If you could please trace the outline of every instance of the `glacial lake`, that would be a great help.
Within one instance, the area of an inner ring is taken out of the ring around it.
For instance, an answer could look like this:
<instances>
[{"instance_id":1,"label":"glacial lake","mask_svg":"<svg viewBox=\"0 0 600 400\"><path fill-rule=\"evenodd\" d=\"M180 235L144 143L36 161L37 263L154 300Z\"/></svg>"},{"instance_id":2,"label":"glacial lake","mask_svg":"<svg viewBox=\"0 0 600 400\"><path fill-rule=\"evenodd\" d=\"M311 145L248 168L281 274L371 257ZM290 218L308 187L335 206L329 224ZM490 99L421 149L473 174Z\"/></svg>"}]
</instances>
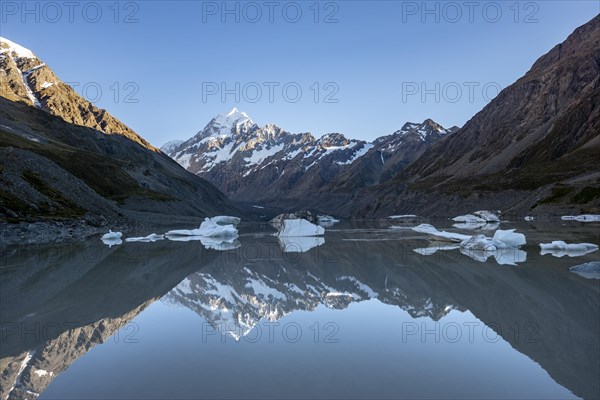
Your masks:
<instances>
[{"instance_id":1,"label":"glacial lake","mask_svg":"<svg viewBox=\"0 0 600 400\"><path fill-rule=\"evenodd\" d=\"M327 228L324 238L278 240L268 225L240 224L240 238L224 247L201 241L130 243L109 247L96 238L76 243L3 247L0 274L1 303L0 398L51 399L341 398L526 398L545 399L596 398L600 396L600 279L587 279L568 270L573 266L600 259L600 250L582 255L540 254L539 243L559 240L600 244L600 224L563 221L502 222L501 229L515 228L527 236L527 245L513 255L465 254L458 250L435 249L426 236L408 229L417 223L385 220L342 222ZM456 230L448 220L430 222L438 228L476 234L494 231ZM135 232L138 237L152 232Z\"/></svg>"}]
</instances>

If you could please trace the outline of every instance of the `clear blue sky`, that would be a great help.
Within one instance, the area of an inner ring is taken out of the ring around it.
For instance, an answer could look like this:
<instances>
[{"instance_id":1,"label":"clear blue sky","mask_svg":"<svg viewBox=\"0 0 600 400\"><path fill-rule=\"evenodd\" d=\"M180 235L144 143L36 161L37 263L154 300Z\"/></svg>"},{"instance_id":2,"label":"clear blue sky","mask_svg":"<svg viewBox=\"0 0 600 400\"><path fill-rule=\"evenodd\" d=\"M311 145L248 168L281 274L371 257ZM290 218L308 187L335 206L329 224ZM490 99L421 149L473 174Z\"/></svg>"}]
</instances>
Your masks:
<instances>
[{"instance_id":1,"label":"clear blue sky","mask_svg":"<svg viewBox=\"0 0 600 400\"><path fill-rule=\"evenodd\" d=\"M455 2L357 1L319 2L316 16L314 1L280 2L228 2L226 7L235 12L226 14L221 2L181 1L142 1L117 3L113 1L79 2L71 9L60 1L49 6L42 2L2 2L0 34L32 50L66 82L79 82L78 92L86 85L88 98L96 99L95 87L101 87L102 94L95 104L105 108L157 146L173 138L188 138L199 130L215 115L235 107L246 112L259 124L274 123L292 132L311 132L317 136L330 132L340 132L352 138L371 139L397 130L407 121L420 121L430 117L445 126L462 125L486 104L489 98L524 74L536 59L600 12L600 1L588 1L539 1ZM223 84L234 92L239 81L239 100L230 92L223 103L220 93L209 94ZM296 87L300 87L302 94L295 103ZM272 103L269 97L270 86L273 91ZM423 99L422 89L430 90ZM282 92L287 83L287 98ZM263 91L259 98L256 85Z\"/></svg>"}]
</instances>

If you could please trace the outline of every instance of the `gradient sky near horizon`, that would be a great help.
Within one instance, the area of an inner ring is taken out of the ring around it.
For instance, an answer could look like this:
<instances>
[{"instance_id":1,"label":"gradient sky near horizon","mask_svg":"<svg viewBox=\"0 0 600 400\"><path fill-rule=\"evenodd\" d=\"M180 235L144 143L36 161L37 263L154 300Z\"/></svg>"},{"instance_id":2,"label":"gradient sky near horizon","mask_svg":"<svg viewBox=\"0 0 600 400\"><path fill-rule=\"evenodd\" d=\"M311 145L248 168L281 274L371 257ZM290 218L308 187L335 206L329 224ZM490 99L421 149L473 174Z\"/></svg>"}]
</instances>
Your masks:
<instances>
[{"instance_id":1,"label":"gradient sky near horizon","mask_svg":"<svg viewBox=\"0 0 600 400\"><path fill-rule=\"evenodd\" d=\"M600 13L600 0L558 1L303 1L289 2L123 1L41 2L1 1L0 6L0 35L29 48L55 71L63 81L73 83L77 91L107 110L157 146L171 139L186 139L204 127L211 118L236 106L259 124L274 123L291 132L311 132L317 136L338 131L349 137L369 140L396 131L407 121L420 122L429 117L445 126L462 125L490 101L499 91L523 75L537 58L565 39L573 30Z\"/></svg>"}]
</instances>

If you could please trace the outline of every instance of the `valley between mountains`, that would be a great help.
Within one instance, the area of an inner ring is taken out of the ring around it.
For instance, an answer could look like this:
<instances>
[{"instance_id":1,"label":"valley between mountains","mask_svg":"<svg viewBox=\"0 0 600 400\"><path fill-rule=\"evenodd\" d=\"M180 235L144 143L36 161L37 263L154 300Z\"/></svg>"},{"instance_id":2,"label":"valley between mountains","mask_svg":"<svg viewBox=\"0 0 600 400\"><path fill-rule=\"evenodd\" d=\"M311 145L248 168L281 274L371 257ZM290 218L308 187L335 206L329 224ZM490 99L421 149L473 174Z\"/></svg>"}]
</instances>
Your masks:
<instances>
[{"instance_id":1,"label":"valley between mountains","mask_svg":"<svg viewBox=\"0 0 600 400\"><path fill-rule=\"evenodd\" d=\"M186 140L173 140L158 149L106 111L96 107L63 82L33 52L3 37L0 42L0 201L1 233L6 241L19 240L36 232L39 237L50 234L67 237L91 234L110 226L153 226L181 224L219 214L239 216L246 220L266 220L281 212L309 209L343 218L378 218L400 213L447 217L480 209L500 210L505 215L558 215L600 212L600 16L595 17L537 60L525 75L509 86L462 127L443 127L432 119L404 123L399 129L371 142L346 137L341 133L330 133L318 138L310 133L291 133L273 123L261 126L236 108L213 118L198 133Z\"/></svg>"}]
</instances>

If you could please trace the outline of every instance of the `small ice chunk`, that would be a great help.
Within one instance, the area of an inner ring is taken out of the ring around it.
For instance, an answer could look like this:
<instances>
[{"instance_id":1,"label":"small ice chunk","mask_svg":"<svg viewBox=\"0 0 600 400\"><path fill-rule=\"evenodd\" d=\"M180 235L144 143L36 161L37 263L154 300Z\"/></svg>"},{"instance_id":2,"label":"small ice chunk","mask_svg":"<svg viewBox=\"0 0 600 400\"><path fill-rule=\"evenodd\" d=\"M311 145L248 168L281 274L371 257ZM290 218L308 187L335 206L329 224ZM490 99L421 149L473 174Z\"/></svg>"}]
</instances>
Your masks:
<instances>
[{"instance_id":1,"label":"small ice chunk","mask_svg":"<svg viewBox=\"0 0 600 400\"><path fill-rule=\"evenodd\" d=\"M284 219L281 223L277 236L282 237L296 237L317 236L324 235L324 228L320 226L313 224L307 220L301 219Z\"/></svg>"},{"instance_id":2,"label":"small ice chunk","mask_svg":"<svg viewBox=\"0 0 600 400\"><path fill-rule=\"evenodd\" d=\"M103 240L114 240L119 239L122 237L122 233L120 232L114 232L111 230L109 230L109 232L105 234L100 238Z\"/></svg>"},{"instance_id":3,"label":"small ice chunk","mask_svg":"<svg viewBox=\"0 0 600 400\"><path fill-rule=\"evenodd\" d=\"M449 243L434 243L427 247L422 248L413 249L416 253L427 256L436 253L437 251L452 250L459 249L461 244Z\"/></svg>"},{"instance_id":4,"label":"small ice chunk","mask_svg":"<svg viewBox=\"0 0 600 400\"><path fill-rule=\"evenodd\" d=\"M134 237L126 238L125 241L128 242L153 242L164 239L164 235L159 235L153 233L149 235L144 237Z\"/></svg>"},{"instance_id":5,"label":"small ice chunk","mask_svg":"<svg viewBox=\"0 0 600 400\"><path fill-rule=\"evenodd\" d=\"M393 215L388 217L388 219L397 219L412 218L416 218L417 216L418 215L408 214L406 215Z\"/></svg>"},{"instance_id":6,"label":"small ice chunk","mask_svg":"<svg viewBox=\"0 0 600 400\"><path fill-rule=\"evenodd\" d=\"M440 241L461 242L470 238L472 236L457 233L442 231L437 230L435 227L429 224L421 224L411 229L417 232L429 234L433 238Z\"/></svg>"},{"instance_id":7,"label":"small ice chunk","mask_svg":"<svg viewBox=\"0 0 600 400\"><path fill-rule=\"evenodd\" d=\"M531 221L535 220L535 217L531 216L525 216L524 219L526 221Z\"/></svg>"},{"instance_id":8,"label":"small ice chunk","mask_svg":"<svg viewBox=\"0 0 600 400\"><path fill-rule=\"evenodd\" d=\"M559 258L564 256L573 257L581 256L598 250L598 245L589 243L568 244L563 241L553 241L550 243L541 243L540 246L541 250L540 255L550 254Z\"/></svg>"},{"instance_id":9,"label":"small ice chunk","mask_svg":"<svg viewBox=\"0 0 600 400\"><path fill-rule=\"evenodd\" d=\"M587 215L569 216L562 216L561 219L567 221L571 220L581 222L599 222L600 220L600 215L586 214Z\"/></svg>"},{"instance_id":10,"label":"small ice chunk","mask_svg":"<svg viewBox=\"0 0 600 400\"><path fill-rule=\"evenodd\" d=\"M600 279L600 261L594 261L590 262L571 267L570 271L588 279Z\"/></svg>"}]
</instances>

